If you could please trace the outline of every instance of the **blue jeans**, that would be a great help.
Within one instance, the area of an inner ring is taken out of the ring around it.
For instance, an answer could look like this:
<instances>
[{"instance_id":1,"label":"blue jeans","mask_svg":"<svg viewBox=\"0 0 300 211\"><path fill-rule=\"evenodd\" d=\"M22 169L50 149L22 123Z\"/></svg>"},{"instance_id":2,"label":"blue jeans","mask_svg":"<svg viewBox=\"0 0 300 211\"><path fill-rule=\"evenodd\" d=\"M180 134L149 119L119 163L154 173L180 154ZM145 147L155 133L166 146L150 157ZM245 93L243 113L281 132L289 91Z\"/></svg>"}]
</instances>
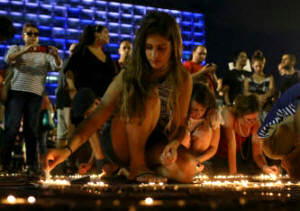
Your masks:
<instances>
[{"instance_id":1,"label":"blue jeans","mask_svg":"<svg viewBox=\"0 0 300 211\"><path fill-rule=\"evenodd\" d=\"M9 90L8 97L6 104L5 115L5 128L3 137L2 150L1 154L2 162L4 168L8 168L11 164L12 156L11 156L15 140L17 135L19 131L21 121L23 116L23 126L25 142L26 150L26 164L30 166L37 167L38 165L37 145L38 141L38 135L37 131L38 127L38 123L42 100L42 96L27 92Z\"/></svg>"}]
</instances>

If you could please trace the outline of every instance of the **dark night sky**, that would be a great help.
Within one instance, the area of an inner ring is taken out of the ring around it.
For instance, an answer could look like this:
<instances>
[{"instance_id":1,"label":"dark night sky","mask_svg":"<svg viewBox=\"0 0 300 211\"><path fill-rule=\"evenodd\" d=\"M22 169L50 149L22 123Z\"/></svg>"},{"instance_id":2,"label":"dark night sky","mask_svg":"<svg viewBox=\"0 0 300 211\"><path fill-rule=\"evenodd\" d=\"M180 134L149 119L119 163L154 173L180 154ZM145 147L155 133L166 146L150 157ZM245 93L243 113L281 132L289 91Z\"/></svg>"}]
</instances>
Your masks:
<instances>
[{"instance_id":1,"label":"dark night sky","mask_svg":"<svg viewBox=\"0 0 300 211\"><path fill-rule=\"evenodd\" d=\"M267 64L266 68L271 71L275 69L280 60L282 53L291 53L296 54L300 62L300 1L296 0L218 0L127 0L127 2L145 5L204 13L206 25L206 44L208 48L208 61L217 63L221 69L227 62L231 60L234 53L240 50L247 50L249 57L257 49L261 49L264 53L267 59ZM300 63L295 66L300 67Z\"/></svg>"}]
</instances>

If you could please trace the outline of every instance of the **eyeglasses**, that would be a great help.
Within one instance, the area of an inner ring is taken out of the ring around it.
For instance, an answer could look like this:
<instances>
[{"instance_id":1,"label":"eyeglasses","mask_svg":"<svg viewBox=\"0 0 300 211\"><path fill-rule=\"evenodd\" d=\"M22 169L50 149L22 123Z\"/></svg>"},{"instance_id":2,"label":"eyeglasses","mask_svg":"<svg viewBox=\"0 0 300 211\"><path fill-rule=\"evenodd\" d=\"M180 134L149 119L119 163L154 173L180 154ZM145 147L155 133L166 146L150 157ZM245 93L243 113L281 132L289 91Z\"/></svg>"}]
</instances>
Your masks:
<instances>
[{"instance_id":1,"label":"eyeglasses","mask_svg":"<svg viewBox=\"0 0 300 211\"><path fill-rule=\"evenodd\" d=\"M39 32L25 32L26 35L30 37L33 36L38 37L39 36Z\"/></svg>"}]
</instances>

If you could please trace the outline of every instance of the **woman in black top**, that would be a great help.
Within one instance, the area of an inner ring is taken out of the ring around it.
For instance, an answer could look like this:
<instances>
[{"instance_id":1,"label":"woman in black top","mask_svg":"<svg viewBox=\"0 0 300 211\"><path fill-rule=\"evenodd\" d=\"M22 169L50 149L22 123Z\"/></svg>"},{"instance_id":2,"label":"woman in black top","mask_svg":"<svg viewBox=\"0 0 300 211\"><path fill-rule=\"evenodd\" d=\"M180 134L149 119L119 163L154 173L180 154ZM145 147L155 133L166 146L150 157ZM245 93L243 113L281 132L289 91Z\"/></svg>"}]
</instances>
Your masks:
<instances>
[{"instance_id":1,"label":"woman in black top","mask_svg":"<svg viewBox=\"0 0 300 211\"><path fill-rule=\"evenodd\" d=\"M115 75L115 71L114 66L109 54L104 51L104 46L109 43L109 36L107 28L103 26L99 25L94 26L88 25L90 26L85 27L83 32L79 40L79 43L76 47L73 54L70 59L63 72L67 72L67 77L72 78L73 76L75 87L77 90L84 87L91 88L97 96L102 97L105 91L110 83L113 79Z\"/></svg>"}]
</instances>

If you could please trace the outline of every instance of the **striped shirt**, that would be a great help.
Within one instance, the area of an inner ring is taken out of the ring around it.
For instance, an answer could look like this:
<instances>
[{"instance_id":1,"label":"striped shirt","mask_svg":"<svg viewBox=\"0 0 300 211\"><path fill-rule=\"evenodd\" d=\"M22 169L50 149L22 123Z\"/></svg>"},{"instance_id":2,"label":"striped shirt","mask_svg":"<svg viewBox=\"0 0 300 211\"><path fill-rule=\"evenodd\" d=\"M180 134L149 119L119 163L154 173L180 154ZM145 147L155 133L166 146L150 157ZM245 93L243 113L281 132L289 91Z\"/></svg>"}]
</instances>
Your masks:
<instances>
[{"instance_id":1,"label":"striped shirt","mask_svg":"<svg viewBox=\"0 0 300 211\"><path fill-rule=\"evenodd\" d=\"M21 91L33 93L41 96L44 90L46 77L48 71L53 70L60 68L56 65L55 58L51 55L46 53L38 52L27 52L18 57L14 62L11 62L11 67L14 73L13 77L11 81L11 89L17 91ZM12 54L25 48L25 46L12 45L8 51L5 57L5 62L8 62L8 57Z\"/></svg>"},{"instance_id":2,"label":"striped shirt","mask_svg":"<svg viewBox=\"0 0 300 211\"><path fill-rule=\"evenodd\" d=\"M293 86L285 92L283 94L274 104L271 110L267 115L263 123L258 132L258 136L261 138L266 138L270 137L273 133L275 129L276 125L282 124L284 122L291 118L290 117L294 116L296 112L300 102L300 83L297 83L297 84Z\"/></svg>"}]
</instances>

